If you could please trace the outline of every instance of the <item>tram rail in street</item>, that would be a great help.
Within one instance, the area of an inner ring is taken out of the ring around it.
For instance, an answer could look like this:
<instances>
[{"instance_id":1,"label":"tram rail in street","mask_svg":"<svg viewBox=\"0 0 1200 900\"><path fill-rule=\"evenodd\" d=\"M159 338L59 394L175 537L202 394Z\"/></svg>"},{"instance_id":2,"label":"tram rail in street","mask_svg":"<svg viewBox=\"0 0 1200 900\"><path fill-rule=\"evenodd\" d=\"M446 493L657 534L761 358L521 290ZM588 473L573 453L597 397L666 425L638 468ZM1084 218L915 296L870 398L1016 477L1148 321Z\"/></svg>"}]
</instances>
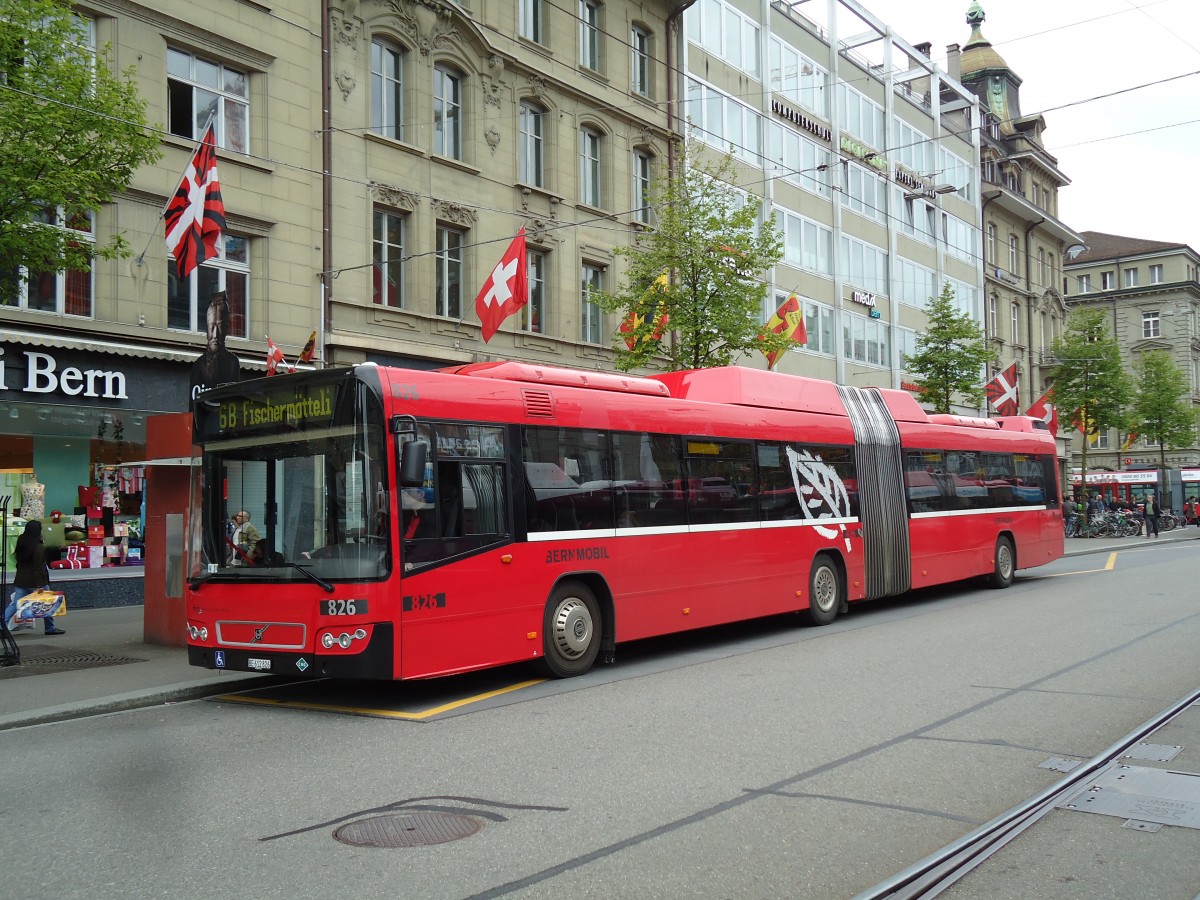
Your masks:
<instances>
[{"instance_id":1,"label":"tram rail in street","mask_svg":"<svg viewBox=\"0 0 1200 900\"><path fill-rule=\"evenodd\" d=\"M1183 714L1189 707L1200 703L1200 689L1197 689L1140 726L1094 757L1071 769L1063 779L1029 799L873 887L855 896L855 900L924 900L936 896L952 886L1068 800L1118 766L1130 749Z\"/></svg>"}]
</instances>

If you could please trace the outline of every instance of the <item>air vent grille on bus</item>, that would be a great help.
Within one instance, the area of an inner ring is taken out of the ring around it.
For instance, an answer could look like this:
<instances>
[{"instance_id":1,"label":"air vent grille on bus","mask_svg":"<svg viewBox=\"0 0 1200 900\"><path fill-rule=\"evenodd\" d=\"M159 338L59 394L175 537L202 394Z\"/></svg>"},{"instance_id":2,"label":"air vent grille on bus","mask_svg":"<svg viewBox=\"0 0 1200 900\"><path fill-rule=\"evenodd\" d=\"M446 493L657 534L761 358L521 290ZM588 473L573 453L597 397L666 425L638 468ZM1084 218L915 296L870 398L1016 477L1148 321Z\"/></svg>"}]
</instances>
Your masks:
<instances>
[{"instance_id":1,"label":"air vent grille on bus","mask_svg":"<svg viewBox=\"0 0 1200 900\"><path fill-rule=\"evenodd\" d=\"M553 397L549 392L539 391L523 391L525 411L528 416L549 418L554 416L554 408Z\"/></svg>"}]
</instances>

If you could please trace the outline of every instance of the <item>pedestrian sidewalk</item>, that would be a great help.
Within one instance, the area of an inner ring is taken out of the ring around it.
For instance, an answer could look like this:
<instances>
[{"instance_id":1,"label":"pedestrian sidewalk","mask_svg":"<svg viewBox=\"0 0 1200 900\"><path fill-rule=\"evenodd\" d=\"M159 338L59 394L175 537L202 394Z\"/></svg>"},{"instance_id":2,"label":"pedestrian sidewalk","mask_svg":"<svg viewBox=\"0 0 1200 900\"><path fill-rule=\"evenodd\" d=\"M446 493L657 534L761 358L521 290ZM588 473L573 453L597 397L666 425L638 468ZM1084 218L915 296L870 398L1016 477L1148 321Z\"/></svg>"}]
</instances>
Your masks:
<instances>
[{"instance_id":1,"label":"pedestrian sidewalk","mask_svg":"<svg viewBox=\"0 0 1200 900\"><path fill-rule=\"evenodd\" d=\"M243 689L257 682L277 680L272 676L240 672L220 673L188 665L186 648L158 646L144 641L144 606L72 610L55 621L68 633L57 636L45 636L40 622L33 630L14 633L21 652L22 666L0 667L0 730L199 697Z\"/></svg>"},{"instance_id":2,"label":"pedestrian sidewalk","mask_svg":"<svg viewBox=\"0 0 1200 900\"><path fill-rule=\"evenodd\" d=\"M1163 531L1158 538L1147 537L1143 534L1127 537L1091 538L1074 537L1065 539L1065 555L1069 557L1087 554L1144 548L1150 545L1184 541L1200 540L1200 527L1175 528L1170 531Z\"/></svg>"},{"instance_id":3,"label":"pedestrian sidewalk","mask_svg":"<svg viewBox=\"0 0 1200 900\"><path fill-rule=\"evenodd\" d=\"M0 730L224 693L278 680L278 676L236 672L220 673L189 665L184 647L165 647L144 642L143 607L139 606L72 610L58 621L67 633L60 636L44 636L40 622L34 630L14 634L22 653L22 666L0 668ZM1149 545L1200 539L1200 527L1165 532L1157 539L1142 536L1103 539L1071 538L1066 540L1066 556L1145 548Z\"/></svg>"}]
</instances>

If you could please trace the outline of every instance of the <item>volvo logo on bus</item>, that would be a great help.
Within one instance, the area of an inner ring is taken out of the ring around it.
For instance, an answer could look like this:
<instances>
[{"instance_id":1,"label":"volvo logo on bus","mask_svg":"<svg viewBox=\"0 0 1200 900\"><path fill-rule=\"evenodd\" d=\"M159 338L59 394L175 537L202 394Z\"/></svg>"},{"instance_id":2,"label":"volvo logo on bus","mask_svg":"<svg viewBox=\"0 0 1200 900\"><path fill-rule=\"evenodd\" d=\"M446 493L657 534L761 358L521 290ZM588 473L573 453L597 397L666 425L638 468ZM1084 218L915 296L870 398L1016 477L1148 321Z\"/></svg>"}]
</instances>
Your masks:
<instances>
[{"instance_id":1,"label":"volvo logo on bus","mask_svg":"<svg viewBox=\"0 0 1200 900\"><path fill-rule=\"evenodd\" d=\"M255 629L252 642L256 643L261 641L265 635L265 633L270 626L269 625L265 625Z\"/></svg>"}]
</instances>

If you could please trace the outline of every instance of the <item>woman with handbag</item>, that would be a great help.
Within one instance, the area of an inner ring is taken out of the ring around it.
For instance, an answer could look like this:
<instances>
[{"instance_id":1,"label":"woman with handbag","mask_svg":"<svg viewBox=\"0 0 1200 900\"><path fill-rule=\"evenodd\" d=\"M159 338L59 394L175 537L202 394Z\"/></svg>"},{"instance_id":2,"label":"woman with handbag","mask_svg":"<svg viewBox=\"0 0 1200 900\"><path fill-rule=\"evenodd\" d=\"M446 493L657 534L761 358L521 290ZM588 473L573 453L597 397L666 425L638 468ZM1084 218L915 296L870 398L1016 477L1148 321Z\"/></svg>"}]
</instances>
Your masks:
<instances>
[{"instance_id":1,"label":"woman with handbag","mask_svg":"<svg viewBox=\"0 0 1200 900\"><path fill-rule=\"evenodd\" d=\"M14 550L16 570L9 602L4 612L5 625L9 626L17 608L17 601L36 590L48 586L49 576L41 537L42 523L37 520L31 520L26 523L24 531L17 540ZM64 634L64 630L57 627L50 616L43 619L46 636Z\"/></svg>"}]
</instances>

